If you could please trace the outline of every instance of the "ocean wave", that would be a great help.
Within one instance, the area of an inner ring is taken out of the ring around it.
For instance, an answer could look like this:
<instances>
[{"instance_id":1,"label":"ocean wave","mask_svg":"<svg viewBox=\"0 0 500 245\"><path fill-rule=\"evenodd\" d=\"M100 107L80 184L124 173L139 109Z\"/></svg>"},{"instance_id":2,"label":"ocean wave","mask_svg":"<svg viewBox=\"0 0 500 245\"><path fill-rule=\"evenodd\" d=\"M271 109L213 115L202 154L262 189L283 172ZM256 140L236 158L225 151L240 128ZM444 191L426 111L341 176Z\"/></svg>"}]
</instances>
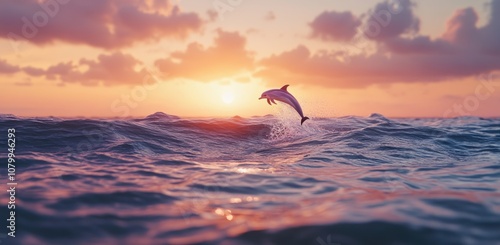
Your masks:
<instances>
[{"instance_id":1,"label":"ocean wave","mask_svg":"<svg viewBox=\"0 0 500 245\"><path fill-rule=\"evenodd\" d=\"M0 128L16 128L16 163L19 179L18 206L19 236L13 244L290 244L494 244L499 242L500 216L500 119L465 117L447 119L431 118L388 118L375 113L368 117L314 118L301 125L295 114L245 118L183 118L159 112L143 118L110 119L66 118L27 118L0 114ZM0 175L7 176L7 168L0 168ZM1 195L0 202L7 203L7 196ZM8 212L5 205L0 210L4 215ZM7 162L5 154L0 161Z\"/></svg>"}]
</instances>

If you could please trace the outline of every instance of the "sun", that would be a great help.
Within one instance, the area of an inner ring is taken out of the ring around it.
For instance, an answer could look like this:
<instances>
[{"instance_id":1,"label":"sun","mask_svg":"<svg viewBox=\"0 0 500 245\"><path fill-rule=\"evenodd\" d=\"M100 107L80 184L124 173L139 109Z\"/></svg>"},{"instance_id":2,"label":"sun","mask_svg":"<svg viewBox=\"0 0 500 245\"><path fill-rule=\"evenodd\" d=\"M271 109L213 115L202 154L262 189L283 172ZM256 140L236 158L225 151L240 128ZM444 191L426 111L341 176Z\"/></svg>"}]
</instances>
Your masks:
<instances>
[{"instance_id":1,"label":"sun","mask_svg":"<svg viewBox=\"0 0 500 245\"><path fill-rule=\"evenodd\" d=\"M232 92L228 91L224 92L221 96L222 101L226 104L231 104L234 100L234 94Z\"/></svg>"}]
</instances>

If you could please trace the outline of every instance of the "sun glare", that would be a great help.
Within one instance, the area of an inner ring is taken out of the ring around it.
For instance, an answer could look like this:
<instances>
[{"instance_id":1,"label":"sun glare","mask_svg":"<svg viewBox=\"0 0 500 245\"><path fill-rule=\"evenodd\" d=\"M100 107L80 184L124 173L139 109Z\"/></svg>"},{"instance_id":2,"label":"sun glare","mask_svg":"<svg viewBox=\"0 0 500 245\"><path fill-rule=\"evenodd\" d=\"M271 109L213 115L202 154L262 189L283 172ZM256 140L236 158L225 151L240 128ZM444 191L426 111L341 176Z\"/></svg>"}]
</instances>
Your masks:
<instances>
[{"instance_id":1,"label":"sun glare","mask_svg":"<svg viewBox=\"0 0 500 245\"><path fill-rule=\"evenodd\" d=\"M221 96L222 101L226 104L231 104L234 100L234 94L232 92L228 91L224 92Z\"/></svg>"}]
</instances>

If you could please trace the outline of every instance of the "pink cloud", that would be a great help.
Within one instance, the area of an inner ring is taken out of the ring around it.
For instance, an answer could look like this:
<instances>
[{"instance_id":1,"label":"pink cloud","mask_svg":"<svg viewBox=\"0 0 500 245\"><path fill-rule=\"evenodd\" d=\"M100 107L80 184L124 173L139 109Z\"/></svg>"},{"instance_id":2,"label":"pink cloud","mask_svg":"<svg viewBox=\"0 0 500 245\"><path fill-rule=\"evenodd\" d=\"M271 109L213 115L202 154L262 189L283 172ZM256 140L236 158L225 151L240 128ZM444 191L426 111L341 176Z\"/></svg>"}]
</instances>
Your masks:
<instances>
[{"instance_id":1,"label":"pink cloud","mask_svg":"<svg viewBox=\"0 0 500 245\"><path fill-rule=\"evenodd\" d=\"M474 9L470 8L462 9L456 11L453 16L449 19L445 33L443 35L443 39L455 44L458 44L468 46L478 37L479 30L477 29L476 25L479 19L477 14Z\"/></svg>"},{"instance_id":2,"label":"pink cloud","mask_svg":"<svg viewBox=\"0 0 500 245\"><path fill-rule=\"evenodd\" d=\"M0 59L0 74L12 74L17 72L20 71L20 68L17 66L9 64L7 61L3 60Z\"/></svg>"},{"instance_id":3,"label":"pink cloud","mask_svg":"<svg viewBox=\"0 0 500 245\"><path fill-rule=\"evenodd\" d=\"M358 17L348 11L344 12L326 11L318 15L309 25L312 30L312 37L322 39L326 41L350 41L358 34L362 34L367 38L379 41L398 37L404 34L411 33L418 33L421 21L413 14L413 7L416 5L409 0L398 0L395 5L394 2L386 1L379 3L367 13Z\"/></svg>"},{"instance_id":4,"label":"pink cloud","mask_svg":"<svg viewBox=\"0 0 500 245\"><path fill-rule=\"evenodd\" d=\"M398 37L380 40L379 44L386 47L389 51L399 53L462 53L467 60L466 55L473 54L471 55L479 54L496 56L500 55L500 25L500 1L494 0L489 5L491 9L490 18L487 24L482 27L478 27L479 16L473 8L458 9L449 19L446 24L445 32L440 37L433 40L427 36L419 36L412 38L406 38Z\"/></svg>"},{"instance_id":5,"label":"pink cloud","mask_svg":"<svg viewBox=\"0 0 500 245\"><path fill-rule=\"evenodd\" d=\"M444 40L440 39L433 40L427 36L419 36L412 38L401 38L399 37L386 40L380 45L386 48L390 51L394 53L401 54L439 54L437 53L445 54L449 54L458 51L458 49L448 42Z\"/></svg>"},{"instance_id":6,"label":"pink cloud","mask_svg":"<svg viewBox=\"0 0 500 245\"><path fill-rule=\"evenodd\" d=\"M480 29L480 33L482 40L482 46L484 51L491 54L500 55L500 0L492 0L489 5L491 12L489 21L487 25Z\"/></svg>"},{"instance_id":7,"label":"pink cloud","mask_svg":"<svg viewBox=\"0 0 500 245\"><path fill-rule=\"evenodd\" d=\"M194 13L182 13L177 6L172 5L166 0L143 1L139 0L126 0L122 1L104 0L48 0L40 4L38 0L1 0L0 5L0 36L4 38L23 39L33 43L41 45L61 41L110 49L128 46L140 41L154 40L166 37L184 37L190 32L200 29L203 23L199 16Z\"/></svg>"},{"instance_id":8,"label":"pink cloud","mask_svg":"<svg viewBox=\"0 0 500 245\"><path fill-rule=\"evenodd\" d=\"M355 36L357 32L357 28L361 25L361 21L350 12L345 12L325 11L316 17L309 25L312 30L312 38L319 38L324 40L345 41L349 41Z\"/></svg>"},{"instance_id":9,"label":"pink cloud","mask_svg":"<svg viewBox=\"0 0 500 245\"><path fill-rule=\"evenodd\" d=\"M124 85L141 84L147 75L148 73L141 67L142 63L130 55L124 54L120 52L116 52L109 55L99 55L96 60L81 59L76 65L72 62L63 62L45 69L30 67L24 67L22 71L31 76L44 76L50 80L58 80L64 83L79 83L85 85L97 85L101 84L106 85ZM84 71L80 71L82 67Z\"/></svg>"},{"instance_id":10,"label":"pink cloud","mask_svg":"<svg viewBox=\"0 0 500 245\"><path fill-rule=\"evenodd\" d=\"M420 26L420 22L413 12L413 8L415 5L411 0L398 0L396 5L389 1L385 1L378 4L371 10L367 14L368 18L365 22L363 28L364 34L369 38L377 40L383 40L401 36L402 34L413 33L418 33Z\"/></svg>"},{"instance_id":11,"label":"pink cloud","mask_svg":"<svg viewBox=\"0 0 500 245\"><path fill-rule=\"evenodd\" d=\"M500 58L496 56L491 56L478 53L469 53L457 52L444 54L431 52L427 53L395 54L388 56L383 53L377 53L370 56L360 55L351 57L348 63L340 61L335 53L322 52L314 54L305 46L300 46L292 50L275 55L261 61L261 65L265 67L254 75L274 84L286 82L292 82L334 87L355 88L385 84L411 82L433 82L448 79L458 78L471 76L500 69Z\"/></svg>"},{"instance_id":12,"label":"pink cloud","mask_svg":"<svg viewBox=\"0 0 500 245\"><path fill-rule=\"evenodd\" d=\"M482 27L477 27L478 15L474 9L470 8L457 10L452 17L448 21L445 33L442 36L443 39L458 46L460 46L464 49L477 50L485 54L494 55L500 55L500 1L496 0L493 0L489 5L491 9L490 18L487 24Z\"/></svg>"}]
</instances>

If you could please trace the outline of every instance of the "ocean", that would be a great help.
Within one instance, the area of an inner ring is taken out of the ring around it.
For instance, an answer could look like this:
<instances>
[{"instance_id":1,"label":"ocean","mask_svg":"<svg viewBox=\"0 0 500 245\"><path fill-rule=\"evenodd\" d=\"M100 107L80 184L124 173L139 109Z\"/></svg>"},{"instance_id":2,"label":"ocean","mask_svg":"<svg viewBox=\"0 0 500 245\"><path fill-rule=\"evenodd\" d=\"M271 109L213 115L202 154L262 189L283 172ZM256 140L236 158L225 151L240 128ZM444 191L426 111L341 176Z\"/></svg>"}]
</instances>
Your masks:
<instances>
[{"instance_id":1,"label":"ocean","mask_svg":"<svg viewBox=\"0 0 500 245\"><path fill-rule=\"evenodd\" d=\"M500 119L465 117L447 119L433 118L387 118L379 114L364 117L312 118L301 125L298 116L288 113L246 118L182 118L159 112L143 118L96 118L18 117L11 115L0 115L0 155L2 184L7 191L15 181L15 209L9 209L10 191L0 195L0 214L3 221L0 244L54 245L61 244L221 244L351 245L358 244L500 244ZM15 129L15 154L8 157L8 129ZM15 211L15 239L8 234L10 211ZM15 175L9 175L8 158L14 158Z\"/></svg>"}]
</instances>

